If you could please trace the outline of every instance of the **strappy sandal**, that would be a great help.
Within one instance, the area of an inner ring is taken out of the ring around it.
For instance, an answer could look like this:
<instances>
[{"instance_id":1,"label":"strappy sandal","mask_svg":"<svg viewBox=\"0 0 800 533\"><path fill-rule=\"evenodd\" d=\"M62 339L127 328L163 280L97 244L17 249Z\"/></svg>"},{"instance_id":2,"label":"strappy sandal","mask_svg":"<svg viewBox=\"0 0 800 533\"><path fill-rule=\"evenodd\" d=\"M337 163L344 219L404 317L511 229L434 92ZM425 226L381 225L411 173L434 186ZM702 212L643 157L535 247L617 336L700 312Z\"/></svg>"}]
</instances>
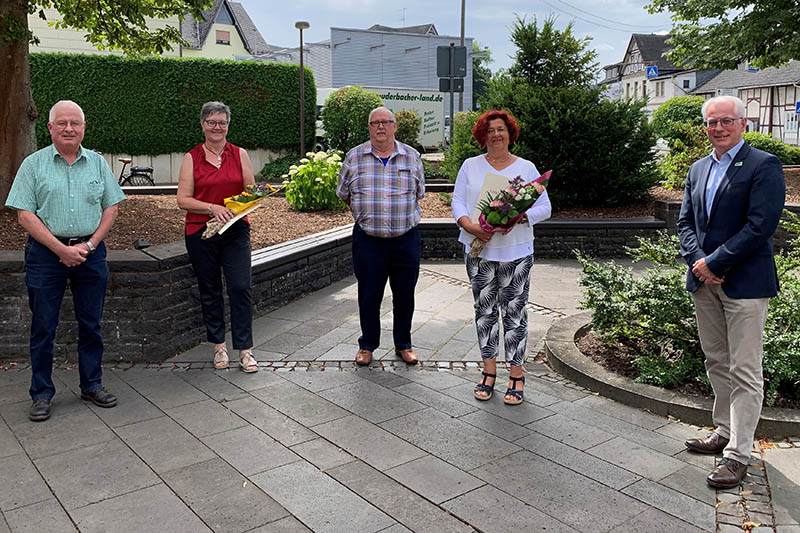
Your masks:
<instances>
[{"instance_id":1,"label":"strappy sandal","mask_svg":"<svg viewBox=\"0 0 800 533\"><path fill-rule=\"evenodd\" d=\"M496 378L496 374L491 374L486 372L482 372L483 377L481 383L477 384L474 391L474 395L476 399L482 401L486 401L490 400L493 394L494 387L494 383L490 386L486 384L487 378ZM479 392L486 393L486 396L479 396L478 394Z\"/></svg>"},{"instance_id":2,"label":"strappy sandal","mask_svg":"<svg viewBox=\"0 0 800 533\"><path fill-rule=\"evenodd\" d=\"M254 358L251 350L245 350L240 352L240 366L242 371L246 373L253 373L259 370L258 366L258 362Z\"/></svg>"},{"instance_id":3,"label":"strappy sandal","mask_svg":"<svg viewBox=\"0 0 800 533\"><path fill-rule=\"evenodd\" d=\"M525 376L518 377L514 377L510 376L509 379L511 383L505 394L504 403L508 405L518 405L523 403L524 395L524 391L520 389L516 389L516 382L521 381L524 386L525 380ZM514 399L509 399L509 396L513 398Z\"/></svg>"},{"instance_id":4,"label":"strappy sandal","mask_svg":"<svg viewBox=\"0 0 800 533\"><path fill-rule=\"evenodd\" d=\"M220 370L228 368L229 364L229 358L226 345L224 344L214 350L213 361L214 368Z\"/></svg>"}]
</instances>

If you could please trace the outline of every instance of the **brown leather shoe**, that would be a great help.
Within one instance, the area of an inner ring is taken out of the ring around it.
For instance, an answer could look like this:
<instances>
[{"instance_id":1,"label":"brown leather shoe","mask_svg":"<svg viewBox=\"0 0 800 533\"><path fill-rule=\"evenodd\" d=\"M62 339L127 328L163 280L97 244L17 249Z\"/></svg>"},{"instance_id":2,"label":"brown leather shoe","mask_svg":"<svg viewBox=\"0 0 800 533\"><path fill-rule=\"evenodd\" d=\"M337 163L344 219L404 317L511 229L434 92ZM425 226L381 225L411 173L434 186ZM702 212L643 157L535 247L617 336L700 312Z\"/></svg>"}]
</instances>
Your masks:
<instances>
[{"instance_id":1,"label":"brown leather shoe","mask_svg":"<svg viewBox=\"0 0 800 533\"><path fill-rule=\"evenodd\" d=\"M737 487L741 483L747 472L747 465L730 458L723 458L717 465L707 478L707 482L710 486L724 489Z\"/></svg>"},{"instance_id":2,"label":"brown leather shoe","mask_svg":"<svg viewBox=\"0 0 800 533\"><path fill-rule=\"evenodd\" d=\"M685 446L691 451L703 454L716 454L722 452L729 442L729 439L722 436L715 432L705 439L696 438L685 441Z\"/></svg>"},{"instance_id":3,"label":"brown leather shoe","mask_svg":"<svg viewBox=\"0 0 800 533\"><path fill-rule=\"evenodd\" d=\"M373 351L363 349L359 349L355 357L355 361L358 365L365 366L369 365L372 359Z\"/></svg>"},{"instance_id":4,"label":"brown leather shoe","mask_svg":"<svg viewBox=\"0 0 800 533\"><path fill-rule=\"evenodd\" d=\"M417 354L412 347L408 349L396 350L396 355L402 358L403 361L408 364L417 364L419 359Z\"/></svg>"}]
</instances>

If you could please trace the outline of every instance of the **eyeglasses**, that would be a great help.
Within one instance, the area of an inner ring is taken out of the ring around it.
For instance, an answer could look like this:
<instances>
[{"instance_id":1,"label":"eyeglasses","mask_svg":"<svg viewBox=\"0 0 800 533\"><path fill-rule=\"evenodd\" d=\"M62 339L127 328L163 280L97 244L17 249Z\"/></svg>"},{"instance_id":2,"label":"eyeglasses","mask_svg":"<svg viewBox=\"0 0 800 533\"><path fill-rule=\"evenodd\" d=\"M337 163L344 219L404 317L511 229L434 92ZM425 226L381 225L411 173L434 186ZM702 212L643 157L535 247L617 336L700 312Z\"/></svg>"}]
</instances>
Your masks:
<instances>
[{"instance_id":1,"label":"eyeglasses","mask_svg":"<svg viewBox=\"0 0 800 533\"><path fill-rule=\"evenodd\" d=\"M65 129L68 125L75 129L82 127L85 123L81 121L65 121L61 120L63 121L58 121L53 123L57 129Z\"/></svg>"},{"instance_id":2,"label":"eyeglasses","mask_svg":"<svg viewBox=\"0 0 800 533\"><path fill-rule=\"evenodd\" d=\"M208 126L212 128L216 127L225 128L229 125L228 121L222 121L204 120L204 121Z\"/></svg>"},{"instance_id":3,"label":"eyeglasses","mask_svg":"<svg viewBox=\"0 0 800 533\"><path fill-rule=\"evenodd\" d=\"M493 129L495 128L490 128L487 130L487 134L492 134L499 133L508 132L507 128L503 127L499 127L501 128Z\"/></svg>"},{"instance_id":4,"label":"eyeglasses","mask_svg":"<svg viewBox=\"0 0 800 533\"><path fill-rule=\"evenodd\" d=\"M719 123L724 127L729 127L735 123L738 120L743 117L726 117L719 120L713 120L703 121L704 126L710 129L715 128Z\"/></svg>"},{"instance_id":5,"label":"eyeglasses","mask_svg":"<svg viewBox=\"0 0 800 533\"><path fill-rule=\"evenodd\" d=\"M395 122L394 120L377 120L375 121L371 121L370 120L369 125L373 127L382 126L386 127L386 126Z\"/></svg>"}]
</instances>

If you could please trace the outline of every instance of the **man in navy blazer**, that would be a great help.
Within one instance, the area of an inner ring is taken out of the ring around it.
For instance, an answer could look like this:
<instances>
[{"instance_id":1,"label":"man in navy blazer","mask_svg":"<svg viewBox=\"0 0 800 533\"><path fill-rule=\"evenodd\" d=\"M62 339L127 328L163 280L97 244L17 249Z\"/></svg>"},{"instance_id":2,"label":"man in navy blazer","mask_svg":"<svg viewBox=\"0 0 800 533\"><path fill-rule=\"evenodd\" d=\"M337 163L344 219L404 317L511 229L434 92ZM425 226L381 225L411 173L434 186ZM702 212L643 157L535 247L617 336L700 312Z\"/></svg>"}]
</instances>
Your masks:
<instances>
[{"instance_id":1,"label":"man in navy blazer","mask_svg":"<svg viewBox=\"0 0 800 533\"><path fill-rule=\"evenodd\" d=\"M738 487L746 472L763 398L762 354L763 346L762 336L770 299L777 294L778 284L772 242L785 202L785 181L780 161L775 156L749 146L743 139L746 123L744 102L734 96L719 96L706 101L702 108L707 135L714 149L710 155L693 164L687 176L683 201L677 225L682 255L689 266L686 287L693 295L700 339L705 358L705 367L714 392L713 420L717 430L707 438L686 440L686 447L697 453L723 453L723 457L707 478L708 485L720 488Z\"/></svg>"}]
</instances>

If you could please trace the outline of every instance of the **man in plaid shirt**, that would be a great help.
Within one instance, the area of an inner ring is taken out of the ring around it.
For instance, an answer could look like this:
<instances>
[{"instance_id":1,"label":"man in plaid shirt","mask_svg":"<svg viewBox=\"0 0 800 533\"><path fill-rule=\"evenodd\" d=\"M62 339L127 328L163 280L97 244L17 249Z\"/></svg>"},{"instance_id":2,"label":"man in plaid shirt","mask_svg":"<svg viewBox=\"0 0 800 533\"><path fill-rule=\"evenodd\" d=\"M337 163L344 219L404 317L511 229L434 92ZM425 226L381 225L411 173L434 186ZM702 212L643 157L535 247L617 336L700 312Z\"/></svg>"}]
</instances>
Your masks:
<instances>
[{"instance_id":1,"label":"man in plaid shirt","mask_svg":"<svg viewBox=\"0 0 800 533\"><path fill-rule=\"evenodd\" d=\"M347 153L340 172L337 194L350 208L355 220L352 243L354 270L358 283L358 297L361 331L356 361L360 365L370 365L373 351L380 345L380 306L388 278L393 296L393 335L396 354L408 364L417 364L418 357L411 344L411 326L414 309L414 291L418 277L420 261L420 238L417 226L421 218L419 201L424 195L424 171L419 153L410 146L395 140L396 125L393 113L383 106L372 110L369 116L369 141L355 147Z\"/></svg>"}]
</instances>

